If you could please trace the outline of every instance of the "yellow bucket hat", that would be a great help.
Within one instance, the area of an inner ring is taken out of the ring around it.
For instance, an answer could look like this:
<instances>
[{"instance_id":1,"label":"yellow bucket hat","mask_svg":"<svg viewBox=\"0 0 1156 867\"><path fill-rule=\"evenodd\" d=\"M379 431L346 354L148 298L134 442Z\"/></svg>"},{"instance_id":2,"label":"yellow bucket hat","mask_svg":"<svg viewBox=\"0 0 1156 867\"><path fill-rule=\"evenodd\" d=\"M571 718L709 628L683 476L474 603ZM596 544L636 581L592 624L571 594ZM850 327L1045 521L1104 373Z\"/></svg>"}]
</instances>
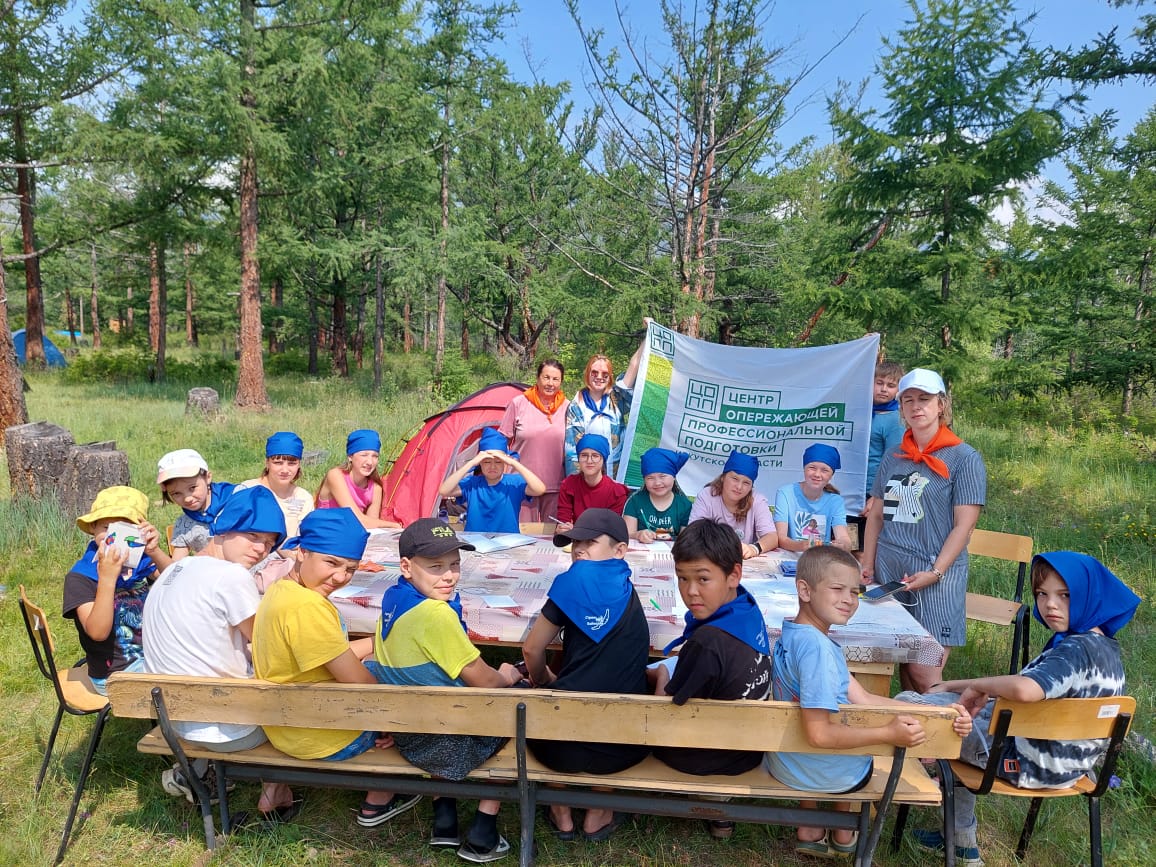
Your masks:
<instances>
[{"instance_id":1,"label":"yellow bucket hat","mask_svg":"<svg viewBox=\"0 0 1156 867\"><path fill-rule=\"evenodd\" d=\"M96 497L88 513L77 518L76 522L79 529L89 535L93 535L93 524L104 519L122 519L137 525L147 519L148 499L145 494L133 488L125 486L114 486L101 490Z\"/></svg>"}]
</instances>

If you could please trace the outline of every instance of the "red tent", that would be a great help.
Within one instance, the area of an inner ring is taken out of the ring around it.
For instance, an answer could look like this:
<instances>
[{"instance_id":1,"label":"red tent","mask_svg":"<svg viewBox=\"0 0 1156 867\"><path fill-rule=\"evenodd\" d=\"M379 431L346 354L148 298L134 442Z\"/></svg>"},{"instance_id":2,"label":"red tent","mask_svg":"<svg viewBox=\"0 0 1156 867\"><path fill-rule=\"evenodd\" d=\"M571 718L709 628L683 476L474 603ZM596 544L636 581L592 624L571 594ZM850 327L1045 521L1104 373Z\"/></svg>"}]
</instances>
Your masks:
<instances>
[{"instance_id":1,"label":"red tent","mask_svg":"<svg viewBox=\"0 0 1156 867\"><path fill-rule=\"evenodd\" d=\"M483 388L442 412L427 418L419 430L405 441L387 476L382 481L384 490L382 516L407 526L417 518L437 516L439 502L438 488L449 473L476 454L476 443L483 427L497 427L511 401L528 387L517 383L498 383Z\"/></svg>"}]
</instances>

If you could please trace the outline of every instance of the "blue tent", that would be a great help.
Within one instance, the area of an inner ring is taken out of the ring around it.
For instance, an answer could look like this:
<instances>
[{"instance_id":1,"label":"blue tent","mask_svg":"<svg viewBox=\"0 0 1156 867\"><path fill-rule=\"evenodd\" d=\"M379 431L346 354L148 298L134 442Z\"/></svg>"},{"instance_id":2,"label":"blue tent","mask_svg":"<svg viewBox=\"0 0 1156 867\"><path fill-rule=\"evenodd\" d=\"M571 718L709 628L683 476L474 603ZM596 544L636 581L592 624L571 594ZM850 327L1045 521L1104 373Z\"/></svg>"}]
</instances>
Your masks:
<instances>
[{"instance_id":1,"label":"blue tent","mask_svg":"<svg viewBox=\"0 0 1156 867\"><path fill-rule=\"evenodd\" d=\"M64 356L48 336L44 334L43 339L44 351L48 367L57 367L62 368L68 365ZM12 336L19 365L24 365L26 358L25 352L26 348L25 328L13 331Z\"/></svg>"}]
</instances>

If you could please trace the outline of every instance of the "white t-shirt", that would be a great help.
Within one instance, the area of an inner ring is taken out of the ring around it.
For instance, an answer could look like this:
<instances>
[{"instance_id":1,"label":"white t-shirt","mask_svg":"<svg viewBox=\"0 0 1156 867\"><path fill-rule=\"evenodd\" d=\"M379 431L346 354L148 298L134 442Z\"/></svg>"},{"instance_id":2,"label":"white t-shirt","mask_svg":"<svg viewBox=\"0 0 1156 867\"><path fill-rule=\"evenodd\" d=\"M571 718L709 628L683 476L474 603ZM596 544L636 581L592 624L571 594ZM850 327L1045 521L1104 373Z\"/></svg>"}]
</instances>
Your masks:
<instances>
[{"instance_id":1,"label":"white t-shirt","mask_svg":"<svg viewBox=\"0 0 1156 867\"><path fill-rule=\"evenodd\" d=\"M243 566L206 555L198 555L176 561L166 569L151 587L144 606L142 632L146 671L150 673L241 678L254 676L246 639L236 626L255 614L260 598L253 578ZM225 743L249 736L257 727L232 724L176 722L173 727L182 738L211 743Z\"/></svg>"},{"instance_id":2,"label":"white t-shirt","mask_svg":"<svg viewBox=\"0 0 1156 867\"><path fill-rule=\"evenodd\" d=\"M289 498L282 498L270 489L276 498L284 517L286 525L286 539L298 535L300 524L304 517L314 509L314 498L310 492L299 486L295 486ZM259 478L244 481L236 486L237 491L263 485L263 480Z\"/></svg>"}]
</instances>

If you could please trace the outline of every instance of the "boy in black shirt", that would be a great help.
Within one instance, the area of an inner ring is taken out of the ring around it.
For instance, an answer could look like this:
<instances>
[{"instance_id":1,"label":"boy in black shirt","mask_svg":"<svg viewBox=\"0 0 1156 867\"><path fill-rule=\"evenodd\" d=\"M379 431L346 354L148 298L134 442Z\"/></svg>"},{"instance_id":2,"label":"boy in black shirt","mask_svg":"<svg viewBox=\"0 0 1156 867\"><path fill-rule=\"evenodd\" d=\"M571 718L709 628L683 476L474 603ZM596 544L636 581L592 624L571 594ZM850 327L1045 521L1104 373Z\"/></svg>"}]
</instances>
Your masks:
<instances>
[{"instance_id":1,"label":"boy in black shirt","mask_svg":"<svg viewBox=\"0 0 1156 867\"><path fill-rule=\"evenodd\" d=\"M693 698L732 700L743 699L766 700L770 697L772 664L766 626L756 601L740 583L743 559L740 541L733 529L710 519L699 519L678 534L672 549L680 594L688 609L683 636L664 649L668 651L684 642L672 676L664 664L655 669L655 693L669 695L678 706ZM654 755L675 769L697 775L721 774L737 775L758 767L763 755L758 752L719 749L655 748ZM727 837L733 823L711 822L712 836Z\"/></svg>"}]
</instances>

